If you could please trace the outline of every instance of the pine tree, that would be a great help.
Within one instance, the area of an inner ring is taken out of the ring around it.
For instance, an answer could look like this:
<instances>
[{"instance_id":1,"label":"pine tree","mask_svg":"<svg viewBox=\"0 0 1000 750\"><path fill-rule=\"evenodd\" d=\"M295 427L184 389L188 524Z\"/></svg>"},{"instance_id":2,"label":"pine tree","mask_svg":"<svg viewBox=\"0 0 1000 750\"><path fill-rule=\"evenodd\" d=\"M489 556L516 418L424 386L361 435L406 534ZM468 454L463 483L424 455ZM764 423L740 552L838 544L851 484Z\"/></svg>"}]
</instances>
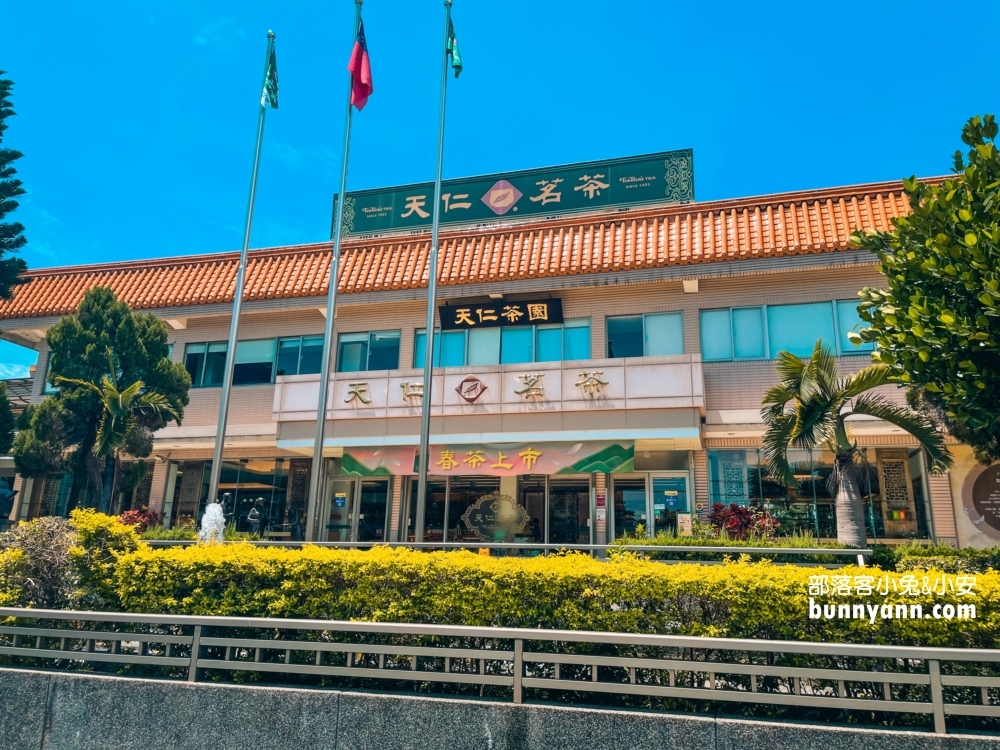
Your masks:
<instances>
[{"instance_id":1,"label":"pine tree","mask_svg":"<svg viewBox=\"0 0 1000 750\"><path fill-rule=\"evenodd\" d=\"M22 258L9 257L27 242L23 234L24 227L20 223L3 221L6 215L16 209L19 204L14 198L25 193L20 180L15 178L16 170L12 164L24 154L16 150L2 146L4 132L8 128L5 119L15 115L9 97L14 85L13 81L3 78L5 71L0 70L0 299L10 300L13 295L13 287L24 280L20 277L28 269L25 262Z\"/></svg>"}]
</instances>

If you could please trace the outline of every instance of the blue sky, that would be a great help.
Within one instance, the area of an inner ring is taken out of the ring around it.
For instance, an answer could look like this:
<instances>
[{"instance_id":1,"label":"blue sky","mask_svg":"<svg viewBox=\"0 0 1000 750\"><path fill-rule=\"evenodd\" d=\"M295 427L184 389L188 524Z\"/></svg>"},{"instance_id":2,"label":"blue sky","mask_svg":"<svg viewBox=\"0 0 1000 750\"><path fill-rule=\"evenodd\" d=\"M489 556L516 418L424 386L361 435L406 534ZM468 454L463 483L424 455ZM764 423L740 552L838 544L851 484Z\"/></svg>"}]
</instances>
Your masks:
<instances>
[{"instance_id":1,"label":"blue sky","mask_svg":"<svg viewBox=\"0 0 1000 750\"><path fill-rule=\"evenodd\" d=\"M963 121L973 114L997 111L999 60L992 31L1000 20L1000 4L982 3L966 14L953 4L918 0L842 0L834 5L796 2L732 2L454 0L454 21L466 66L461 78L449 83L445 178L690 147L695 151L696 198L704 200L948 172ZM25 259L32 268L223 251L240 247L266 33L277 32L281 109L268 113L252 247L320 241L329 235L331 197L338 179L353 1L314 1L55 0L5 4L0 65L17 84L5 144L26 153L17 168L28 192L14 217L26 225ZM363 10L376 90L364 111L355 117L348 189L361 189L433 179L443 5L433 0L368 0ZM34 357L0 342L0 377L18 374Z\"/></svg>"}]
</instances>

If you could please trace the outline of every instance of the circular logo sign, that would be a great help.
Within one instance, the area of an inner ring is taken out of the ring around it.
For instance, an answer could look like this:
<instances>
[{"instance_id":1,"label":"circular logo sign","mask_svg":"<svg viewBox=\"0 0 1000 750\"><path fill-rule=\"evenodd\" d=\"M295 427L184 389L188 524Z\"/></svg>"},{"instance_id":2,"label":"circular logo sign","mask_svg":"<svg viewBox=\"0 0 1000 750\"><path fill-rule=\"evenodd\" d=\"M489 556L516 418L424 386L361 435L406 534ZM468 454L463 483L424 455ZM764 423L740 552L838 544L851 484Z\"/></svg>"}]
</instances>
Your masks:
<instances>
[{"instance_id":1,"label":"circular logo sign","mask_svg":"<svg viewBox=\"0 0 1000 750\"><path fill-rule=\"evenodd\" d=\"M529 517L527 511L517 503L512 497L495 492L481 497L469 507L462 516L462 520L471 532L483 541L509 541L518 533L524 530L528 523Z\"/></svg>"},{"instance_id":2,"label":"circular logo sign","mask_svg":"<svg viewBox=\"0 0 1000 750\"><path fill-rule=\"evenodd\" d=\"M980 516L982 520L974 520L975 524L984 523L996 530L1000 531L1000 465L994 465L984 470L975 480L972 489L972 503L975 510Z\"/></svg>"}]
</instances>

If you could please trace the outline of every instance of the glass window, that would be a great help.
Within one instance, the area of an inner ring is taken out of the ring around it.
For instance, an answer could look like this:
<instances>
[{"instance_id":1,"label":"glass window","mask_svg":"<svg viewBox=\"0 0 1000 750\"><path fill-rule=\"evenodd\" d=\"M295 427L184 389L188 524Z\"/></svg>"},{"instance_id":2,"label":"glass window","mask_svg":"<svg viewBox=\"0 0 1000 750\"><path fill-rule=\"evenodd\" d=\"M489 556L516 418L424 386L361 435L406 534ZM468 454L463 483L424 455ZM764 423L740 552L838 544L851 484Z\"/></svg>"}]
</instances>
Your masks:
<instances>
[{"instance_id":1,"label":"glass window","mask_svg":"<svg viewBox=\"0 0 1000 750\"><path fill-rule=\"evenodd\" d=\"M507 364L534 362L533 344L534 334L533 327L525 327L509 327L499 329L501 333L501 363Z\"/></svg>"},{"instance_id":2,"label":"glass window","mask_svg":"<svg viewBox=\"0 0 1000 750\"><path fill-rule=\"evenodd\" d=\"M644 353L642 315L638 316L628 316L610 317L606 319L608 346L607 356L611 358L630 357L641 357Z\"/></svg>"},{"instance_id":3,"label":"glass window","mask_svg":"<svg viewBox=\"0 0 1000 750\"><path fill-rule=\"evenodd\" d=\"M414 339L413 364L413 368L423 368L425 363L426 329L416 329ZM440 331L435 331L434 351L433 356L434 362L434 366L438 366L440 357Z\"/></svg>"},{"instance_id":4,"label":"glass window","mask_svg":"<svg viewBox=\"0 0 1000 750\"><path fill-rule=\"evenodd\" d=\"M211 386L221 386L223 381L226 363L227 347L227 342L218 342L208 344L208 349L205 361L204 375L200 385L208 387Z\"/></svg>"},{"instance_id":5,"label":"glass window","mask_svg":"<svg viewBox=\"0 0 1000 750\"><path fill-rule=\"evenodd\" d=\"M590 544L589 512L590 508L590 487L588 480L561 480L549 479L549 514L548 543Z\"/></svg>"},{"instance_id":6,"label":"glass window","mask_svg":"<svg viewBox=\"0 0 1000 750\"><path fill-rule=\"evenodd\" d=\"M872 351L874 347L874 342L865 342L860 345L853 344L846 335L850 332L858 332L864 327L869 327L858 316L858 300L841 300L836 302L840 350L841 354L847 355Z\"/></svg>"},{"instance_id":7,"label":"glass window","mask_svg":"<svg viewBox=\"0 0 1000 750\"><path fill-rule=\"evenodd\" d=\"M323 340L323 336L304 336L302 340L298 374L317 374L321 372L322 364Z\"/></svg>"},{"instance_id":8,"label":"glass window","mask_svg":"<svg viewBox=\"0 0 1000 750\"><path fill-rule=\"evenodd\" d=\"M638 525L643 525L647 534L650 530L647 518L646 484L644 479L614 479L614 525L615 539L627 534L636 535Z\"/></svg>"},{"instance_id":9,"label":"glass window","mask_svg":"<svg viewBox=\"0 0 1000 750\"><path fill-rule=\"evenodd\" d=\"M726 309L719 310L701 310L700 315L700 330L702 353L703 361L722 361L731 360L733 356L731 319L730 310Z\"/></svg>"},{"instance_id":10,"label":"glass window","mask_svg":"<svg viewBox=\"0 0 1000 750\"><path fill-rule=\"evenodd\" d=\"M606 319L608 340L608 358L670 355L683 354L683 315L679 312L630 316L610 317Z\"/></svg>"},{"instance_id":11,"label":"glass window","mask_svg":"<svg viewBox=\"0 0 1000 750\"><path fill-rule=\"evenodd\" d=\"M681 312L673 312L671 313L648 314L644 316L645 342L645 356L678 355L684 353L683 334L683 317Z\"/></svg>"},{"instance_id":12,"label":"glass window","mask_svg":"<svg viewBox=\"0 0 1000 750\"><path fill-rule=\"evenodd\" d=\"M591 358L591 323L590 318L566 320L563 325L563 360L587 360Z\"/></svg>"},{"instance_id":13,"label":"glass window","mask_svg":"<svg viewBox=\"0 0 1000 750\"><path fill-rule=\"evenodd\" d=\"M289 375L297 375L298 371L301 343L301 337L294 337L292 338L283 338L278 340L276 376Z\"/></svg>"},{"instance_id":14,"label":"glass window","mask_svg":"<svg viewBox=\"0 0 1000 750\"><path fill-rule=\"evenodd\" d=\"M399 359L400 331L396 331L380 331L371 333L369 351L368 370L398 370Z\"/></svg>"},{"instance_id":15,"label":"glass window","mask_svg":"<svg viewBox=\"0 0 1000 750\"><path fill-rule=\"evenodd\" d=\"M733 352L736 359L745 359L766 358L763 324L763 312L761 307L732 309Z\"/></svg>"},{"instance_id":16,"label":"glass window","mask_svg":"<svg viewBox=\"0 0 1000 750\"><path fill-rule=\"evenodd\" d=\"M500 479L495 477L453 477L449 484L446 537L444 541L480 541L478 536L464 525L462 518L469 506L485 495L499 491L500 485Z\"/></svg>"},{"instance_id":17,"label":"glass window","mask_svg":"<svg viewBox=\"0 0 1000 750\"><path fill-rule=\"evenodd\" d=\"M535 361L542 362L559 361L563 360L563 326L538 326L535 330Z\"/></svg>"},{"instance_id":18,"label":"glass window","mask_svg":"<svg viewBox=\"0 0 1000 750\"><path fill-rule=\"evenodd\" d=\"M360 333L340 334L339 339L337 372L355 372L367 369L368 355L369 333Z\"/></svg>"},{"instance_id":19,"label":"glass window","mask_svg":"<svg viewBox=\"0 0 1000 750\"><path fill-rule=\"evenodd\" d=\"M466 331L446 331L441 334L435 333L436 340L440 336L439 352L435 366L449 367L464 366L466 351Z\"/></svg>"},{"instance_id":20,"label":"glass window","mask_svg":"<svg viewBox=\"0 0 1000 750\"><path fill-rule=\"evenodd\" d=\"M246 340L237 342L233 376L233 385L271 383L275 358L276 344L276 339L266 339L264 340Z\"/></svg>"},{"instance_id":21,"label":"glass window","mask_svg":"<svg viewBox=\"0 0 1000 750\"><path fill-rule=\"evenodd\" d=\"M192 343L185 346L185 357L184 361L185 367L191 378L192 386L200 386L207 350L207 343Z\"/></svg>"},{"instance_id":22,"label":"glass window","mask_svg":"<svg viewBox=\"0 0 1000 750\"><path fill-rule=\"evenodd\" d=\"M471 366L500 364L501 338L502 328L487 328L470 330L468 337L468 351L467 364Z\"/></svg>"},{"instance_id":23,"label":"glass window","mask_svg":"<svg viewBox=\"0 0 1000 750\"><path fill-rule=\"evenodd\" d=\"M822 339L828 346L835 347L836 341L834 330L832 305L828 302L802 304L767 306L767 323L770 346L770 355L773 359L781 351L788 351L800 357L807 357L811 355L817 339Z\"/></svg>"}]
</instances>

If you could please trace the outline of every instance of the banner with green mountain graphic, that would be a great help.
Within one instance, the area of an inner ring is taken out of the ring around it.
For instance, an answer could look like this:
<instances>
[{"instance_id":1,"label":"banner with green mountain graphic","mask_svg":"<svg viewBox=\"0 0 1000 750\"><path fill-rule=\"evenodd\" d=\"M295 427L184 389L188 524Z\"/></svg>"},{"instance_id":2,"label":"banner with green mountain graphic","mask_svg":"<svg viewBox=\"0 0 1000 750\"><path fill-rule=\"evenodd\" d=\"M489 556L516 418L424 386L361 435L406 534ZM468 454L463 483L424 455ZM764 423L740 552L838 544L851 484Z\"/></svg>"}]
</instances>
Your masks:
<instances>
[{"instance_id":1,"label":"banner with green mountain graphic","mask_svg":"<svg viewBox=\"0 0 1000 750\"><path fill-rule=\"evenodd\" d=\"M435 475L467 475L514 476L528 474L558 475L599 473L624 473L634 471L634 443L630 441L589 441L585 442L530 443L500 443L432 445L430 452L430 474ZM381 447L349 447L344 449L341 474L347 476L398 476L413 475L418 472L417 458L418 452L416 446L385 446Z\"/></svg>"}]
</instances>

